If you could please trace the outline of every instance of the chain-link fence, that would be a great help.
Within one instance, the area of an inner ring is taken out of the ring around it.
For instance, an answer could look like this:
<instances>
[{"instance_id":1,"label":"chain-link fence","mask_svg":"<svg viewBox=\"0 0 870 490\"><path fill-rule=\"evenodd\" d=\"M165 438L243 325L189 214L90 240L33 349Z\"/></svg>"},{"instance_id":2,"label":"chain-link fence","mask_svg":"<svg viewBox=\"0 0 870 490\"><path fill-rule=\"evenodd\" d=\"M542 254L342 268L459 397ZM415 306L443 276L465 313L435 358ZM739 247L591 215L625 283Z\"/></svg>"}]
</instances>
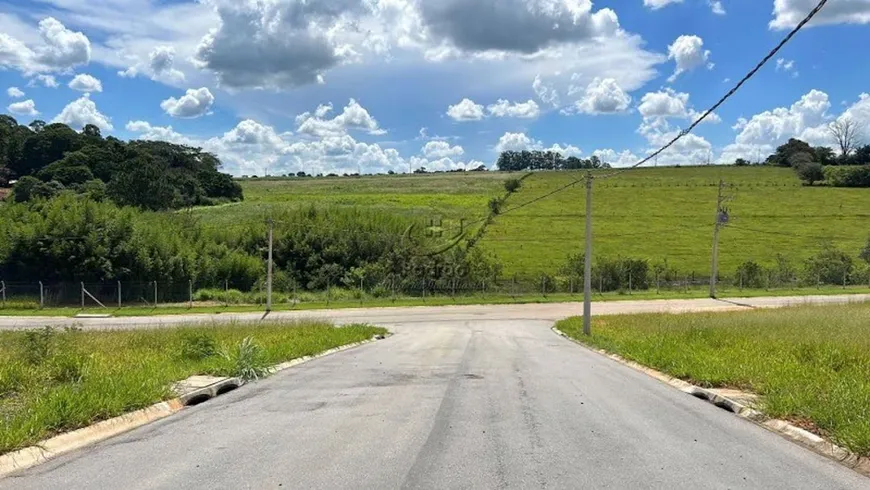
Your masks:
<instances>
[{"instance_id":1,"label":"chain-link fence","mask_svg":"<svg viewBox=\"0 0 870 490\"><path fill-rule=\"evenodd\" d=\"M500 299L505 302L551 298L572 301L583 296L583 277L541 274L515 274L493 280L472 281L456 278L421 279L396 275L382 281L344 281L317 291L306 290L296 286L273 289L272 302L277 307L293 307L305 304L357 303L362 305L406 301ZM238 290L228 280L218 284L206 284L189 281L180 283L107 281L101 282L8 282L0 280L0 309L31 309L64 307L91 310L97 309L110 310L121 308L214 307L240 305L264 305L268 302L265 287L261 282L252 290ZM592 273L592 293L598 296L617 295L655 297L679 296L685 294L703 295L710 286L710 277L691 271L683 272L670 269L665 274L650 270L637 276L630 271ZM719 276L716 290L722 295L738 296L744 292L756 291L840 289L870 291L870 269L843 272L841 282L830 274L813 278L794 274L778 274L770 270L742 271L730 276Z\"/></svg>"}]
</instances>

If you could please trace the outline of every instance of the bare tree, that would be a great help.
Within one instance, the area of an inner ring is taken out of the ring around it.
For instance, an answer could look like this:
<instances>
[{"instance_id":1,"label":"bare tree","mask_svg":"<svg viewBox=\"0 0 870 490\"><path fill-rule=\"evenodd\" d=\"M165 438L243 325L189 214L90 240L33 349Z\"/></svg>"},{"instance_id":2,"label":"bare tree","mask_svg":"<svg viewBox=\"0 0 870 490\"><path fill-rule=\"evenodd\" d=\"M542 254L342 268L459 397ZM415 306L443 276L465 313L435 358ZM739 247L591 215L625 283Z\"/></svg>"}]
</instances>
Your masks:
<instances>
[{"instance_id":1,"label":"bare tree","mask_svg":"<svg viewBox=\"0 0 870 490\"><path fill-rule=\"evenodd\" d=\"M854 150L861 145L859 139L859 135L864 129L862 124L849 117L836 120L829 125L829 132L836 140L841 152L842 156L846 157Z\"/></svg>"}]
</instances>

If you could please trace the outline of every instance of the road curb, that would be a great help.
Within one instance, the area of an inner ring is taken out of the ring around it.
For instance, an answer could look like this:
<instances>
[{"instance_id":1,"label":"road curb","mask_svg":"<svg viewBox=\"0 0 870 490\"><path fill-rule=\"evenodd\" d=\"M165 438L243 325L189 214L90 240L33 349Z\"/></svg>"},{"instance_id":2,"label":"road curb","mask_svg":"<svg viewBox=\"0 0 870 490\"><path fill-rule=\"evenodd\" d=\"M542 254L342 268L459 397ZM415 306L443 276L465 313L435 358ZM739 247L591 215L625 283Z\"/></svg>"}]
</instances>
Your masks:
<instances>
[{"instance_id":1,"label":"road curb","mask_svg":"<svg viewBox=\"0 0 870 490\"><path fill-rule=\"evenodd\" d=\"M623 365L647 375L697 398L704 400L783 437L865 476L870 477L870 459L863 458L823 438L783 420L770 418L762 413L737 401L714 392L687 382L604 350L594 348L569 336L554 326L552 330L557 334L586 349L611 359Z\"/></svg>"},{"instance_id":2,"label":"road curb","mask_svg":"<svg viewBox=\"0 0 870 490\"><path fill-rule=\"evenodd\" d=\"M237 378L227 378L211 385L182 394L176 398L158 403L149 407L96 423L87 427L60 434L31 446L0 456L0 479L18 471L28 469L70 452L87 447L172 415L184 409L191 401L206 397L206 401L249 383ZM307 362L375 342L392 336L392 333L385 335L376 335L370 339L341 346L313 355L295 359L269 368L272 375Z\"/></svg>"}]
</instances>

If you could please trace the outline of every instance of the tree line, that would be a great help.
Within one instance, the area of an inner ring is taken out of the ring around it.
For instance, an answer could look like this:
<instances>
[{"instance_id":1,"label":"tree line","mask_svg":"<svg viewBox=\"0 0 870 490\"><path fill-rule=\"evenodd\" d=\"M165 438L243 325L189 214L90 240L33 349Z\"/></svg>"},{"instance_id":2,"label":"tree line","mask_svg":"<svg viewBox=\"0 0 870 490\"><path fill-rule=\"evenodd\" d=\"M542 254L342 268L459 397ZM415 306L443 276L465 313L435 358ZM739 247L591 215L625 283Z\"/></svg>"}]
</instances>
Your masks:
<instances>
[{"instance_id":1,"label":"tree line","mask_svg":"<svg viewBox=\"0 0 870 490\"><path fill-rule=\"evenodd\" d=\"M229 175L219 172L221 161L215 156L198 148L157 141L123 141L111 136L104 138L96 125L86 125L80 133L63 124L57 123L50 124L37 120L26 126L7 115L0 115L0 188L14 182L13 199L18 202L52 198L65 191L86 195L95 201L110 200L121 206L133 206L149 210L175 209L243 199L242 188Z\"/></svg>"},{"instance_id":2,"label":"tree line","mask_svg":"<svg viewBox=\"0 0 870 490\"><path fill-rule=\"evenodd\" d=\"M823 183L836 187L870 187L870 145L860 143L860 137L864 127L851 119L842 119L829 125L829 133L837 143L839 154L832 148L821 146L813 146L799 139L793 138L779 147L765 160L765 164L792 168L804 183L811 186L817 183ZM738 158L737 165L748 165L747 161Z\"/></svg>"},{"instance_id":3,"label":"tree line","mask_svg":"<svg viewBox=\"0 0 870 490\"><path fill-rule=\"evenodd\" d=\"M611 164L601 161L598 156L593 156L587 159L583 159L573 156L565 158L561 153L553 151L524 151L506 151L501 153L497 162L497 168L501 171L508 171L512 172L530 170L570 170L589 169L610 168Z\"/></svg>"}]
</instances>

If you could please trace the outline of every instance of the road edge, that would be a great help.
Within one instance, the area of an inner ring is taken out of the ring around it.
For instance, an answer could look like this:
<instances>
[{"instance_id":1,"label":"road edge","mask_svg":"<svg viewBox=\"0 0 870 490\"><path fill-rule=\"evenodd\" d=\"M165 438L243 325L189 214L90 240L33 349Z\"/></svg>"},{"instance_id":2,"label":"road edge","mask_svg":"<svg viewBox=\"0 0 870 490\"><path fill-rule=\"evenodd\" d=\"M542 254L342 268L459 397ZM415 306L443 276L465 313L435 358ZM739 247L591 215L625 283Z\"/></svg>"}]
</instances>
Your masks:
<instances>
[{"instance_id":1,"label":"road edge","mask_svg":"<svg viewBox=\"0 0 870 490\"><path fill-rule=\"evenodd\" d=\"M558 335L588 350L601 355L697 398L704 400L735 415L816 453L864 476L870 477L870 459L861 457L823 438L783 420L771 418L760 412L737 401L622 357L602 349L597 349L575 339L554 326L550 329Z\"/></svg>"},{"instance_id":2,"label":"road edge","mask_svg":"<svg viewBox=\"0 0 870 490\"><path fill-rule=\"evenodd\" d=\"M89 426L60 434L32 445L0 456L0 480L16 472L25 470L42 464L50 460L76 450L85 448L178 413L187 406L189 400L205 393L211 393L209 400L224 393L213 388L225 382L231 381L240 387L250 383L235 378L231 378L207 387L183 394L175 398L157 403L148 407L95 423ZM382 340L393 334L376 335L369 339L340 346L312 355L299 358L270 367L270 376L302 364L324 357Z\"/></svg>"}]
</instances>

